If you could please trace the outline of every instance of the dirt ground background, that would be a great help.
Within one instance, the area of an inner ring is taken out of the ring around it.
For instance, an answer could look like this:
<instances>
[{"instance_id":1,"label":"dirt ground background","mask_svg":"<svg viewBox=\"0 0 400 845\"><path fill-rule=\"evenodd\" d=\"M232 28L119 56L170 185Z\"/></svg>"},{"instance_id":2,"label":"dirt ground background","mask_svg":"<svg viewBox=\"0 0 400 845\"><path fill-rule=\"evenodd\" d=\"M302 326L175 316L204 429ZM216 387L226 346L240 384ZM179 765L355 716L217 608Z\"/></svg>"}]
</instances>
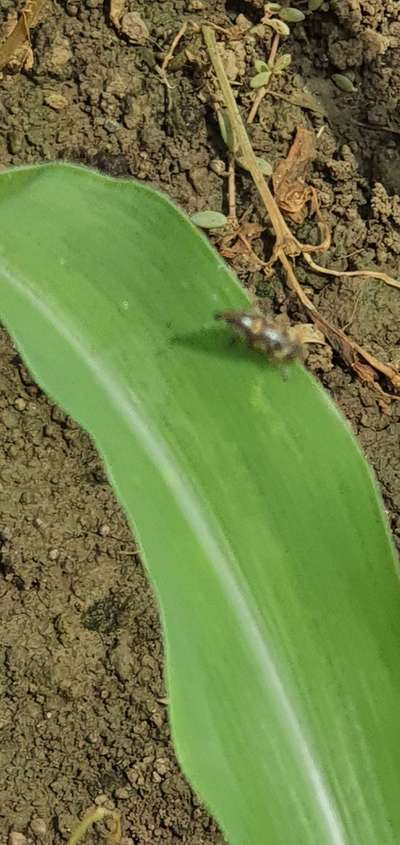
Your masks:
<instances>
[{"instance_id":1,"label":"dirt ground background","mask_svg":"<svg viewBox=\"0 0 400 845\"><path fill-rule=\"evenodd\" d=\"M88 437L33 384L4 331L0 340L0 843L65 842L78 817L94 803L117 807L122 814L125 844L185 843L222 845L223 839L179 772L170 743L164 695L162 652L156 607L127 526ZM128 20L125 33L111 25L108 6L99 0L47 0L37 26L31 32L33 59L3 70L0 80L0 167L57 159L86 163L117 176L133 176L163 189L189 213L206 208L227 211L226 182L217 163L225 156L211 105L209 66L196 25L207 19L225 28L260 23L264 5L256 0L154 0L150 3L126 0L124 12L140 15ZM323 213L332 230L332 246L323 261L339 270L378 266L400 278L400 5L397 0L331 0L294 27L283 49L292 55L291 68L273 82L272 94L264 99L251 133L255 151L273 164L288 152L297 125L321 131L309 181L317 189ZM399 401L382 403L379 393L360 383L329 346L310 354L308 363L349 419L377 473L396 540L400 543ZM336 279L304 271L299 275L311 298L325 316L386 361L400 365L400 292L373 280ZM226 44L226 63L238 86L240 106L246 112L254 95L249 86L255 58L267 58L272 32L265 30ZM293 322L306 319L278 273L271 281L249 265L248 256L237 255L233 264L244 284L265 301L270 313L287 314ZM247 176L241 173L236 186L239 216L250 208L249 220L259 221L259 203ZM168 88L157 69L183 21L191 24L168 69ZM0 0L0 23L4 27L22 7L12 0ZM331 81L334 73L347 74L356 91L345 93ZM314 225L308 220L296 232L304 241L313 236ZM254 244L260 256L269 243L268 235Z\"/></svg>"}]
</instances>

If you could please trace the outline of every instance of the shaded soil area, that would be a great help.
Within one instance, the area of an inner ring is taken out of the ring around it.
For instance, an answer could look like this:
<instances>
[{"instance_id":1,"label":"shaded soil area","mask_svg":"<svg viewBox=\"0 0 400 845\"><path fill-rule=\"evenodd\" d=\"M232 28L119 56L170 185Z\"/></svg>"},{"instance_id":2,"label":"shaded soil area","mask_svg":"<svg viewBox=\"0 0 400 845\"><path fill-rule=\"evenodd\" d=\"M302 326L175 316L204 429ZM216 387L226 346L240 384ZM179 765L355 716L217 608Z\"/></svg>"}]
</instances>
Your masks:
<instances>
[{"instance_id":1,"label":"shaded soil area","mask_svg":"<svg viewBox=\"0 0 400 845\"><path fill-rule=\"evenodd\" d=\"M76 821L93 803L117 806L122 813L125 835L133 842L222 842L214 826L179 772L170 743L163 678L163 664L157 610L130 534L88 437L36 388L3 334L0 342L1 426L0 482L0 603L2 624L0 638L0 841L4 841L10 829L46 841L65 841Z\"/></svg>"},{"instance_id":2,"label":"shaded soil area","mask_svg":"<svg viewBox=\"0 0 400 845\"><path fill-rule=\"evenodd\" d=\"M0 842L22 845L28 840L64 842L78 818L92 803L118 807L123 816L125 843L223 843L223 839L178 770L170 742L163 686L163 659L156 608L133 541L88 437L34 385L4 332L0 337L0 820ZM224 40L225 63L245 115L256 95L250 85L255 59L267 60L275 32L261 22L264 4L256 0L155 0L151 3L127 1L116 24L102 0L47 0L31 33L32 53L25 49L2 72L0 82L0 167L58 159L88 164L116 176L132 176L160 188L189 213L210 208L227 213L226 153L212 108L215 89L199 27L206 19L237 36ZM378 268L400 278L400 7L397 0L331 0L293 27L281 50L291 54L291 67L274 79L249 133L256 152L274 166L288 152L298 125L314 131L318 147L308 175L332 234L332 243L322 261L335 270ZM347 416L378 476L395 539L400 542L399 404L358 380L331 345L310 347L307 363ZM322 314L383 361L400 366L400 292L378 281L321 275L300 266L298 278ZM245 248L231 255L231 262L242 281L266 311L302 323L306 318L280 271L268 278ZM264 259L272 244L271 233L248 175L238 170L236 182L237 213L254 226L253 250ZM3 0L0 9L3 38L23 6L12 0ZM182 23L189 25L163 75L159 68ZM309 217L295 231L300 239L312 242L316 235L315 221ZM353 90L344 92L332 79L335 73L346 77Z\"/></svg>"}]
</instances>

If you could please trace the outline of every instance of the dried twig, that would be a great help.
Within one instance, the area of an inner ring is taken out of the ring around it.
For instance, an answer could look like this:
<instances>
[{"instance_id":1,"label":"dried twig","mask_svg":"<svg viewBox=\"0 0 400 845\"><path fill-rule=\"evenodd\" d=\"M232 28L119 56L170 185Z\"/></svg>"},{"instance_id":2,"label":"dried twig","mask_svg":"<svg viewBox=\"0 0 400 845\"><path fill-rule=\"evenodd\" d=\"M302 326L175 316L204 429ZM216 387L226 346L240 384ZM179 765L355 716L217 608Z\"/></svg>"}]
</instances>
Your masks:
<instances>
[{"instance_id":1,"label":"dried twig","mask_svg":"<svg viewBox=\"0 0 400 845\"><path fill-rule=\"evenodd\" d=\"M379 279L390 286L400 289L400 282L396 280L387 274L381 271L363 269L359 270L345 271L326 268L314 262L310 255L306 253L303 256L311 268L318 273L339 277L362 277Z\"/></svg>"},{"instance_id":2,"label":"dried twig","mask_svg":"<svg viewBox=\"0 0 400 845\"><path fill-rule=\"evenodd\" d=\"M83 818L77 825L72 832L68 841L67 845L77 845L87 832L94 824L107 818L111 818L113 822L113 826L107 838L110 845L119 845L121 838L121 822L119 812L103 807L96 807L90 809Z\"/></svg>"},{"instance_id":3,"label":"dried twig","mask_svg":"<svg viewBox=\"0 0 400 845\"><path fill-rule=\"evenodd\" d=\"M380 125L381 124L364 123L356 120L352 120L353 123L359 126L371 131L386 132L394 134L400 135L400 129L399 127Z\"/></svg>"},{"instance_id":4,"label":"dried twig","mask_svg":"<svg viewBox=\"0 0 400 845\"><path fill-rule=\"evenodd\" d=\"M354 341L347 337L342 330L329 324L319 312L303 290L296 276L291 259L299 255L303 256L310 266L319 273L330 273L325 268L321 267L312 260L311 253L324 250L329 239L327 232L324 242L316 246L300 243L291 232L260 170L231 88L218 50L214 32L209 26L203 26L203 34L213 67L219 83L232 128L239 147L241 157L250 173L263 201L275 234L275 243L269 265L272 266L278 259L284 269L290 286L314 322L340 351L345 360L358 376L367 379L368 365L388 379L396 390L400 389L400 374L390 365L382 362ZM386 274L372 271L352 271L351 275L370 275L396 287L400 284ZM330 271L335 275L346 275L338 271ZM380 385L374 382L382 392ZM360 358L367 364L362 364Z\"/></svg>"},{"instance_id":5,"label":"dried twig","mask_svg":"<svg viewBox=\"0 0 400 845\"><path fill-rule=\"evenodd\" d=\"M172 100L171 91L172 87L168 80L167 73L167 68L173 57L177 46L185 34L188 26L186 21L181 27L174 38L168 51L164 58L161 66L156 66L156 70L158 71L162 82L165 87L167 107L170 111L172 107Z\"/></svg>"},{"instance_id":6,"label":"dried twig","mask_svg":"<svg viewBox=\"0 0 400 845\"><path fill-rule=\"evenodd\" d=\"M165 74L168 65L171 61L174 55L177 46L185 34L188 26L187 22L184 22L178 32L174 38L170 47L168 51L163 60L160 70L161 74Z\"/></svg>"},{"instance_id":7,"label":"dried twig","mask_svg":"<svg viewBox=\"0 0 400 845\"><path fill-rule=\"evenodd\" d=\"M320 222L322 222L316 189L306 184L305 178L310 163L314 160L316 152L315 134L311 131L306 129L302 126L299 126L292 144L286 157L277 163L272 174L272 182L275 200L277 204L293 222L300 224L304 222L307 216L307 204L310 203Z\"/></svg>"},{"instance_id":8,"label":"dried twig","mask_svg":"<svg viewBox=\"0 0 400 845\"><path fill-rule=\"evenodd\" d=\"M276 240L273 256L273 262L279 257L279 253L282 249L292 256L302 253L303 247L292 234L278 207L258 165L257 160L240 115L237 104L224 69L222 60L218 52L214 32L210 27L204 26L203 31L206 44L220 87L242 158L245 163L246 168L250 173L264 203L274 229ZM307 244L307 251L311 252L317 248Z\"/></svg>"}]
</instances>

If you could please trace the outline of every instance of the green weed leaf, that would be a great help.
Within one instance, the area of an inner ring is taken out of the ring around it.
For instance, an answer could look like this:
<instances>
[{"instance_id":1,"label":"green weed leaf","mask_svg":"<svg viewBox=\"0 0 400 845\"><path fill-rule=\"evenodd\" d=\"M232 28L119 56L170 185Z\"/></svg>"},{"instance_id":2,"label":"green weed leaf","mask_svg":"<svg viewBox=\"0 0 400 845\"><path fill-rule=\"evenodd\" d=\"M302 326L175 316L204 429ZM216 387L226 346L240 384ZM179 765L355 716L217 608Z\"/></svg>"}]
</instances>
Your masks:
<instances>
[{"instance_id":1,"label":"green weed leaf","mask_svg":"<svg viewBox=\"0 0 400 845\"><path fill-rule=\"evenodd\" d=\"M250 82L250 86L256 89L268 85L272 74L272 70L268 70L259 73L252 78Z\"/></svg>"}]
</instances>

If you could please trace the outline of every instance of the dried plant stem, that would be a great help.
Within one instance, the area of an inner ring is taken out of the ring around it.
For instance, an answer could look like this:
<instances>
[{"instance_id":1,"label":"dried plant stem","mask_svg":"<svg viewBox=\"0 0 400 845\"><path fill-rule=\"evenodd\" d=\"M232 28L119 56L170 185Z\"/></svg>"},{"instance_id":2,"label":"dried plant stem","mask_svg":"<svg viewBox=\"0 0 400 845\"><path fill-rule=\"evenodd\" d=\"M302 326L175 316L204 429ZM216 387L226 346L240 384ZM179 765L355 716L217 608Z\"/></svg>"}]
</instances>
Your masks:
<instances>
[{"instance_id":1,"label":"dried plant stem","mask_svg":"<svg viewBox=\"0 0 400 845\"><path fill-rule=\"evenodd\" d=\"M230 153L228 169L228 196L229 218L232 226L237 228L238 224L236 206L236 190L235 167L235 158L233 154Z\"/></svg>"},{"instance_id":2,"label":"dried plant stem","mask_svg":"<svg viewBox=\"0 0 400 845\"><path fill-rule=\"evenodd\" d=\"M354 341L349 339L342 330L330 324L320 314L306 294L298 281L291 264L287 256L281 255L280 260L285 270L289 284L292 289L317 326L330 339L334 346L338 344L341 350L343 356L349 366L353 367L356 362L355 354L356 353L368 363L374 369L386 376L396 389L400 389L400 374L391 366L382 362Z\"/></svg>"},{"instance_id":3,"label":"dried plant stem","mask_svg":"<svg viewBox=\"0 0 400 845\"><path fill-rule=\"evenodd\" d=\"M113 819L114 825L113 829L108 837L109 845L119 845L121 837L121 825L119 812L102 807L95 807L87 812L82 820L73 831L68 841L67 845L76 845L84 837L86 833L95 823L103 820L104 818L109 817Z\"/></svg>"},{"instance_id":4,"label":"dried plant stem","mask_svg":"<svg viewBox=\"0 0 400 845\"><path fill-rule=\"evenodd\" d=\"M226 75L222 60L218 52L214 32L209 26L203 26L203 32L205 41L221 90L235 136L243 158L270 216L278 241L283 244L292 240L292 235L280 211L274 201L272 194L267 185L257 163L256 157L243 124L232 90Z\"/></svg>"},{"instance_id":5,"label":"dried plant stem","mask_svg":"<svg viewBox=\"0 0 400 845\"><path fill-rule=\"evenodd\" d=\"M174 55L176 48L186 32L188 24L185 21L174 38L170 47L167 53L164 58L160 69L161 73L165 73L168 66Z\"/></svg>"},{"instance_id":6,"label":"dried plant stem","mask_svg":"<svg viewBox=\"0 0 400 845\"><path fill-rule=\"evenodd\" d=\"M366 277L378 279L390 286L400 289L400 282L396 280L387 274L381 271L369 270L361 270L343 271L326 268L314 262L310 255L304 253L303 257L312 269L320 273L337 277Z\"/></svg>"},{"instance_id":7,"label":"dried plant stem","mask_svg":"<svg viewBox=\"0 0 400 845\"><path fill-rule=\"evenodd\" d=\"M300 254L315 271L325 274L336 275L369 276L377 278L395 287L400 287L399 283L386 274L372 271L352 271L348 272L331 271L316 264L309 253L326 249L329 242L329 233L326 227L324 241L316 246L300 243L291 232L260 170L230 85L218 50L214 32L210 26L203 26L202 31L207 48L221 91L241 157L254 182L264 204L272 225L276 239L271 258L267 265L272 266L278 259L286 274L290 286L313 321L340 350L347 363L361 378L364 371L359 359L363 359L369 366L386 377L396 390L400 390L400 374L391 366L382 362L345 335L342 330L329 324L319 312L303 290L297 278L290 259ZM378 389L383 393L382 388L377 384Z\"/></svg>"},{"instance_id":8,"label":"dried plant stem","mask_svg":"<svg viewBox=\"0 0 400 845\"><path fill-rule=\"evenodd\" d=\"M257 160L244 125L218 50L213 29L207 26L202 27L205 41L221 90L238 147L246 168L250 173L265 206L273 227L276 238L271 264L277 260L282 249L287 255L298 255L304 252L308 253L321 251L322 246L326 248L325 244L321 245L301 244L294 236L290 230L272 194L258 165Z\"/></svg>"}]
</instances>

